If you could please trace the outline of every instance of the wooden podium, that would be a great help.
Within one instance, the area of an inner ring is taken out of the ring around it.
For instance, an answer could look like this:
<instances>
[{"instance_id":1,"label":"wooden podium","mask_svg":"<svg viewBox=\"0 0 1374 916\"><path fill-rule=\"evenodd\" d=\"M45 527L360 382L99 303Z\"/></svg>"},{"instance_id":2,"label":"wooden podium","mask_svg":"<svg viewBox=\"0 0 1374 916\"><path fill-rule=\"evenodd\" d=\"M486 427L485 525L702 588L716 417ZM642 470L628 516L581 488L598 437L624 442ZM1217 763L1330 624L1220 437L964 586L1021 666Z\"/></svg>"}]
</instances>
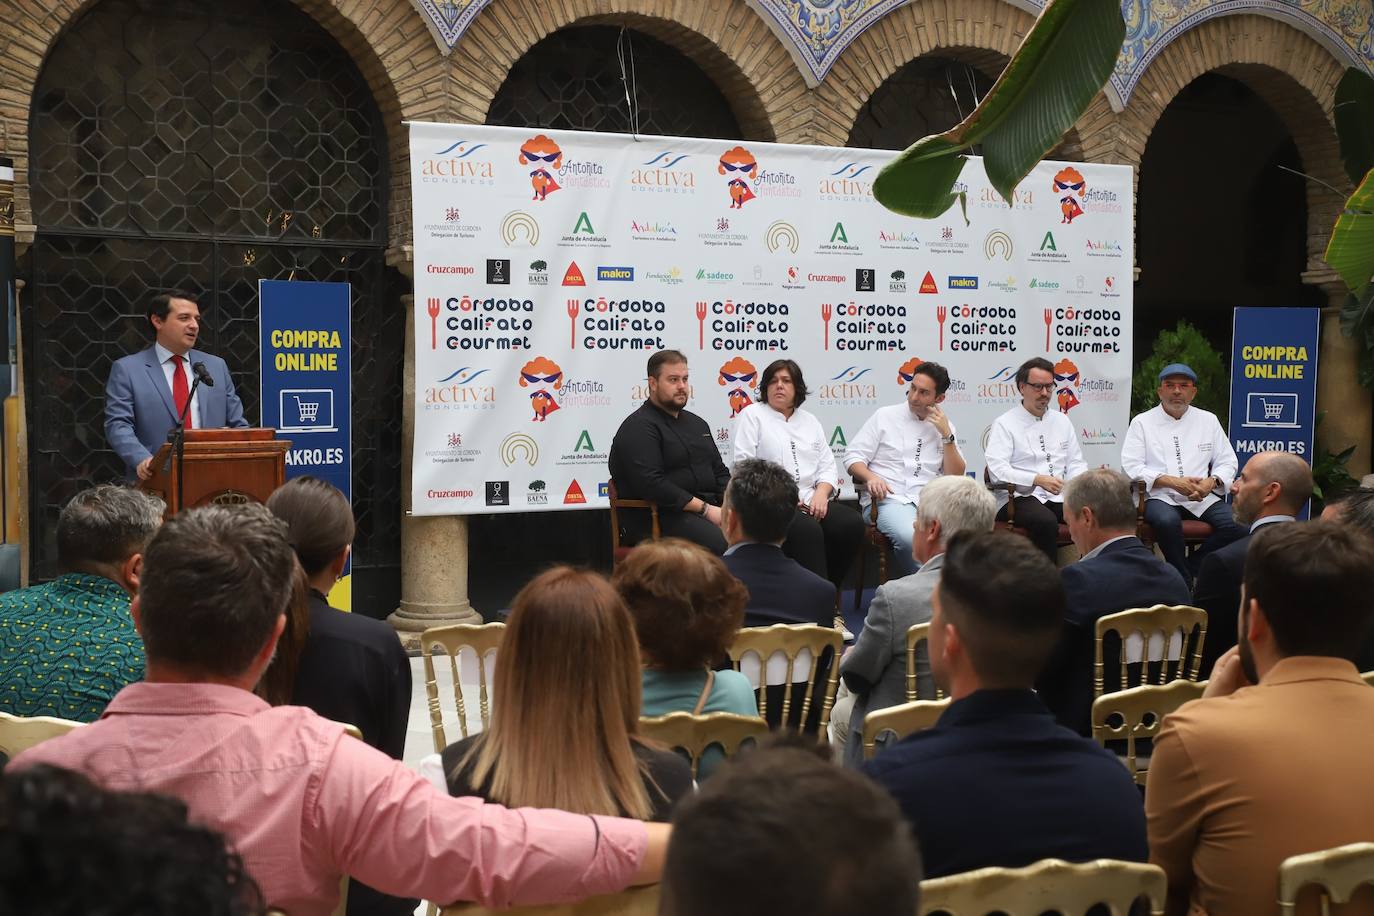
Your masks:
<instances>
[{"instance_id":1,"label":"wooden podium","mask_svg":"<svg viewBox=\"0 0 1374 916\"><path fill-rule=\"evenodd\" d=\"M212 503L233 504L265 501L275 489L284 483L285 455L291 445L291 441L276 439L276 430L266 428L187 429L184 446L184 507L193 507ZM177 503L177 470L174 452L171 443L164 443L153 457L153 476L140 484L140 488L164 499L169 517L184 508Z\"/></svg>"}]
</instances>

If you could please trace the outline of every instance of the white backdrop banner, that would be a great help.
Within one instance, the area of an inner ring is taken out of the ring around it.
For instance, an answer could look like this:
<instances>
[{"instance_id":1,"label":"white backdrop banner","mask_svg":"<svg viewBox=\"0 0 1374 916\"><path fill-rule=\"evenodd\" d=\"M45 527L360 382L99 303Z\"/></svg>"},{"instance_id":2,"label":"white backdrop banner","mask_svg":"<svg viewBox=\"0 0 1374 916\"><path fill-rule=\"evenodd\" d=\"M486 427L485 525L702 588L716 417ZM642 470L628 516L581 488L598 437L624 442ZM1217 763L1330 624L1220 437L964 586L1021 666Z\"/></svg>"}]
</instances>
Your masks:
<instances>
[{"instance_id":1,"label":"white backdrop banner","mask_svg":"<svg viewBox=\"0 0 1374 916\"><path fill-rule=\"evenodd\" d=\"M645 361L654 350L676 347L689 356L692 382L691 410L706 418L729 465L734 417L755 398L762 369L777 357L798 361L811 392L804 405L822 420L837 456L875 408L902 400L912 369L924 359L945 364L953 379L946 401L971 472L981 473L987 428L1018 397L1011 376L1024 359L1043 354L1056 366L1057 406L1073 419L1089 465L1116 465L1128 420L1131 361L1132 176L1128 166L1042 162L1018 187L1010 206L988 185L980 159L969 160L960 179L968 197L967 224L957 206L935 221L896 216L874 201L871 181L892 152L762 143L417 123L411 125L415 292L415 428L412 505L414 513L434 515L574 509L606 505L607 455L618 424L647 397Z\"/></svg>"}]
</instances>

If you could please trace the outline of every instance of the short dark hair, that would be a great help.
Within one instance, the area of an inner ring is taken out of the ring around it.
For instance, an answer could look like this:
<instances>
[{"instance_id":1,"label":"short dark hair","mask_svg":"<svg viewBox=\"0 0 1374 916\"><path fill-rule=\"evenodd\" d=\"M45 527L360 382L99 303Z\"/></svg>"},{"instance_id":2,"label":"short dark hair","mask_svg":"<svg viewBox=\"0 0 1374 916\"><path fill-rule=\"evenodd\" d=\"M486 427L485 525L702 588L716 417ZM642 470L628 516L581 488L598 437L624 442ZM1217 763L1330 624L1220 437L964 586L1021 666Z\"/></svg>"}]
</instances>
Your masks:
<instances>
[{"instance_id":1,"label":"short dark hair","mask_svg":"<svg viewBox=\"0 0 1374 916\"><path fill-rule=\"evenodd\" d=\"M801 368L798 363L790 359L780 359L772 362L765 367L762 374L756 399L760 402L765 402L767 398L767 390L773 378L779 371L786 370L789 374L794 385L795 393L793 407L800 407L805 400L809 390L805 383Z\"/></svg>"},{"instance_id":2,"label":"short dark hair","mask_svg":"<svg viewBox=\"0 0 1374 916\"><path fill-rule=\"evenodd\" d=\"M777 543L784 540L789 526L794 518L799 499L799 491L795 480L780 466L762 459L748 458L735 462L725 495L725 500L730 511L738 515L745 535L752 540L764 543Z\"/></svg>"},{"instance_id":3,"label":"short dark hair","mask_svg":"<svg viewBox=\"0 0 1374 916\"><path fill-rule=\"evenodd\" d=\"M247 916L262 913L266 903L239 855L228 848L224 835L189 820L187 806L180 800L152 793L106 791L79 773L37 764L18 773L6 769L0 794L0 911L11 913L137 913L143 916L174 916L190 912L210 916Z\"/></svg>"},{"instance_id":4,"label":"short dark hair","mask_svg":"<svg viewBox=\"0 0 1374 916\"><path fill-rule=\"evenodd\" d=\"M1017 370L1015 377L1015 382L1019 389L1020 385L1027 384L1030 371L1034 369L1038 369L1049 372L1053 375L1054 369L1053 364L1043 357L1034 357L1025 361Z\"/></svg>"},{"instance_id":5,"label":"short dark hair","mask_svg":"<svg viewBox=\"0 0 1374 916\"><path fill-rule=\"evenodd\" d=\"M919 364L912 373L914 379L914 375L927 375L934 383L937 396L946 393L950 385L950 377L947 369L940 364L932 361L927 361Z\"/></svg>"},{"instance_id":6,"label":"short dark hair","mask_svg":"<svg viewBox=\"0 0 1374 916\"><path fill-rule=\"evenodd\" d=\"M287 537L286 523L272 515L264 505L254 503L240 506L207 506L183 511L163 524L146 551L139 592L140 630L148 659L170 663L189 673L231 676L243 674L270 637L278 617L286 612L291 596L297 562Z\"/></svg>"},{"instance_id":7,"label":"short dark hair","mask_svg":"<svg viewBox=\"0 0 1374 916\"><path fill-rule=\"evenodd\" d=\"M696 794L678 804L662 878L661 912L667 916L693 916L707 912L723 916L754 916L761 913L799 913L822 916L862 913L871 916L909 916L917 911L922 863L911 832L893 798L878 785L855 771L842 769L825 759L824 746L799 747L794 740L777 746L765 746L732 759Z\"/></svg>"},{"instance_id":8,"label":"short dark hair","mask_svg":"<svg viewBox=\"0 0 1374 916\"><path fill-rule=\"evenodd\" d=\"M324 480L306 475L288 481L272 493L266 504L273 514L287 523L290 542L306 574L313 576L325 569L355 537L355 519L347 497L334 485Z\"/></svg>"},{"instance_id":9,"label":"short dark hair","mask_svg":"<svg viewBox=\"0 0 1374 916\"><path fill-rule=\"evenodd\" d=\"M651 355L647 362L647 377L657 378L664 364L688 363L688 359L681 351L674 349L659 350Z\"/></svg>"},{"instance_id":10,"label":"short dark hair","mask_svg":"<svg viewBox=\"0 0 1374 916\"><path fill-rule=\"evenodd\" d=\"M1277 649L1284 657L1301 655L1330 656L1353 660L1374 618L1374 545L1366 534L1332 521L1266 525L1249 540L1244 567L1244 595L1246 612L1251 598L1259 603L1272 631Z\"/></svg>"},{"instance_id":11,"label":"short dark hair","mask_svg":"<svg viewBox=\"0 0 1374 916\"><path fill-rule=\"evenodd\" d=\"M611 581L632 613L640 649L650 662L670 672L699 671L722 660L742 623L749 592L729 571L721 559L701 546L676 537L641 543L617 565Z\"/></svg>"},{"instance_id":12,"label":"short dark hair","mask_svg":"<svg viewBox=\"0 0 1374 916\"><path fill-rule=\"evenodd\" d=\"M1004 531L956 534L948 543L938 585L941 608L964 641L972 666L986 687L1031 687L1061 634L1067 604L1058 571L1050 560L1024 537Z\"/></svg>"},{"instance_id":13,"label":"short dark hair","mask_svg":"<svg viewBox=\"0 0 1374 916\"><path fill-rule=\"evenodd\" d=\"M1326 505L1338 507L1339 513L1338 518L1341 523L1374 536L1374 490L1363 488L1356 488L1326 501Z\"/></svg>"},{"instance_id":14,"label":"short dark hair","mask_svg":"<svg viewBox=\"0 0 1374 916\"><path fill-rule=\"evenodd\" d=\"M199 301L195 295L180 289L172 289L155 295L150 301L147 311L147 315L150 327L156 329L151 320L155 316L162 320L166 320L170 311L172 299L188 300L199 307Z\"/></svg>"},{"instance_id":15,"label":"short dark hair","mask_svg":"<svg viewBox=\"0 0 1374 916\"><path fill-rule=\"evenodd\" d=\"M61 509L56 534L59 565L65 570L76 572L91 572L94 565L123 563L129 557L145 550L161 523L166 507L162 499L130 487L105 483L78 493Z\"/></svg>"}]
</instances>

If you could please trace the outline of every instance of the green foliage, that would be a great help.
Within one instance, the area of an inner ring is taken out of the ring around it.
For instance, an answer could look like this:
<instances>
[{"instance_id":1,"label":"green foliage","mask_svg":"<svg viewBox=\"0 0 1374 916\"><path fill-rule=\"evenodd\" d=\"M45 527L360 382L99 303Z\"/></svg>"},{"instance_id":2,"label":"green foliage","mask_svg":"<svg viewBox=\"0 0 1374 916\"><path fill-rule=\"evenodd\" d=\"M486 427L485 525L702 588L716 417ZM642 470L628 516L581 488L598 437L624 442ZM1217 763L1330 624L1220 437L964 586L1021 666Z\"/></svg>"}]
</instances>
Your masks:
<instances>
[{"instance_id":1,"label":"green foliage","mask_svg":"<svg viewBox=\"0 0 1374 916\"><path fill-rule=\"evenodd\" d=\"M992 89L966 119L945 133L919 139L880 171L872 187L875 198L891 211L910 216L936 219L963 195L953 194L953 185L962 170L966 150L981 143L985 169L994 188L1009 202L1016 185L1055 145L1084 112L1111 75L1126 33L1120 0L1049 0Z\"/></svg>"},{"instance_id":2,"label":"green foliage","mask_svg":"<svg viewBox=\"0 0 1374 916\"><path fill-rule=\"evenodd\" d=\"M1357 447L1352 445L1337 453L1333 453L1318 441L1315 449L1312 466L1315 499L1323 502L1357 487L1358 483L1349 472L1347 464ZM1314 429L1318 429L1326 413L1320 411L1316 417Z\"/></svg>"},{"instance_id":3,"label":"green foliage","mask_svg":"<svg viewBox=\"0 0 1374 916\"><path fill-rule=\"evenodd\" d=\"M1228 428L1230 387L1229 375L1221 353L1188 321L1182 319L1174 329L1162 331L1155 340L1152 353L1137 368L1133 376L1131 408L1132 417L1158 405L1158 373L1167 365L1178 362L1189 365L1198 375L1198 390L1192 405L1216 414L1224 429Z\"/></svg>"},{"instance_id":4,"label":"green foliage","mask_svg":"<svg viewBox=\"0 0 1374 916\"><path fill-rule=\"evenodd\" d=\"M1374 77L1357 68L1348 68L1338 84L1333 111L1343 163L1352 183L1359 184L1374 165Z\"/></svg>"},{"instance_id":5,"label":"green foliage","mask_svg":"<svg viewBox=\"0 0 1374 916\"><path fill-rule=\"evenodd\" d=\"M1362 297L1370 285L1370 279L1374 274L1374 179L1374 170L1367 174L1347 201L1333 228L1324 259L1339 274L1346 285L1356 296Z\"/></svg>"}]
</instances>

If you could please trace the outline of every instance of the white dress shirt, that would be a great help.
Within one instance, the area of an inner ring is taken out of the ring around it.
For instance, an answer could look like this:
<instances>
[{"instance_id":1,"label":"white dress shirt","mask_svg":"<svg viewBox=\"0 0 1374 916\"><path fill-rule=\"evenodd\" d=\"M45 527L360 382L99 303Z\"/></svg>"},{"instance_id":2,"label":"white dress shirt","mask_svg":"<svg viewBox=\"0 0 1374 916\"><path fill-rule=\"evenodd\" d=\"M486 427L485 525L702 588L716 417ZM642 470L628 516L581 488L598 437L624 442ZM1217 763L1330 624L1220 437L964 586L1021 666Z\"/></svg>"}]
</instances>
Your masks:
<instances>
[{"instance_id":1,"label":"white dress shirt","mask_svg":"<svg viewBox=\"0 0 1374 916\"><path fill-rule=\"evenodd\" d=\"M832 497L837 496L840 486L840 478L834 455L829 446L823 427L814 415L804 409L796 408L790 418L763 402L750 405L738 415L733 436L733 460L737 462L744 458L759 458L783 467L796 481L801 503L808 503L820 483L829 483L832 488Z\"/></svg>"},{"instance_id":2,"label":"white dress shirt","mask_svg":"<svg viewBox=\"0 0 1374 916\"><path fill-rule=\"evenodd\" d=\"M159 343L155 343L155 353L164 373L169 393L172 393L171 403L176 407L173 382L176 364L173 358L174 354ZM191 407L189 413L192 428L199 429L203 428L200 412L199 394L198 389L191 399ZM188 355L183 357L182 366L187 382L188 392L194 382L194 374L191 368L188 350Z\"/></svg>"},{"instance_id":3,"label":"white dress shirt","mask_svg":"<svg viewBox=\"0 0 1374 916\"><path fill-rule=\"evenodd\" d=\"M1129 477L1143 479L1148 489L1148 497L1186 508L1196 518L1218 501L1229 488L1237 472L1238 462L1231 444L1215 415L1199 408L1188 407L1179 419L1173 419L1160 404L1132 419L1122 446L1122 468ZM1166 475L1185 477L1217 477L1219 485L1202 500L1193 501L1170 487L1155 487L1156 478Z\"/></svg>"},{"instance_id":4,"label":"white dress shirt","mask_svg":"<svg viewBox=\"0 0 1374 916\"><path fill-rule=\"evenodd\" d=\"M1056 496L1033 484L1035 477L1042 474L1066 481L1087 469L1076 433L1071 422L1065 414L1051 408L1038 418L1019 403L995 420L990 429L985 455L990 478L994 482L1015 483L1019 495L1030 495L1042 502L1063 502L1062 492ZM999 508L1007 502L1007 494L1000 490L996 493Z\"/></svg>"},{"instance_id":5,"label":"white dress shirt","mask_svg":"<svg viewBox=\"0 0 1374 916\"><path fill-rule=\"evenodd\" d=\"M918 418L905 400L900 403L883 407L874 412L850 441L844 456L844 466L848 468L857 462L864 462L870 471L883 479L892 492L885 498L899 503L918 504L920 492L924 485L943 474L945 438L932 422ZM865 487L859 487L862 505L867 506L871 500ZM956 434L955 426L950 422L951 433Z\"/></svg>"}]
</instances>

